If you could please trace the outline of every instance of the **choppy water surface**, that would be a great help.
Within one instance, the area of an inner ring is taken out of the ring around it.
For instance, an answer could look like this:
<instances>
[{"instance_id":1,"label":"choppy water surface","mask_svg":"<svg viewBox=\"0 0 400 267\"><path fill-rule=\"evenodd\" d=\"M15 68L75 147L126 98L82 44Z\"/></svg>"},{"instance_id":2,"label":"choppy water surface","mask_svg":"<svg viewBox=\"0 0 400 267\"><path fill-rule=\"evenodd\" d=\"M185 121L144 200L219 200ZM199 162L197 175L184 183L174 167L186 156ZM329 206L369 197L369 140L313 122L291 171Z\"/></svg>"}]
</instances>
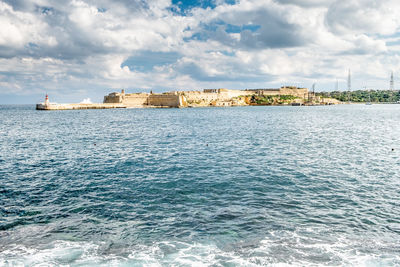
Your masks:
<instances>
[{"instance_id":1,"label":"choppy water surface","mask_svg":"<svg viewBox=\"0 0 400 267\"><path fill-rule=\"evenodd\" d=\"M400 105L346 105L323 107L250 107L228 108L94 110L42 112L34 110L33 106L0 106L0 265L58 265L191 266L207 265L220 266L314 265L344 265L387 266L400 265Z\"/></svg>"}]
</instances>

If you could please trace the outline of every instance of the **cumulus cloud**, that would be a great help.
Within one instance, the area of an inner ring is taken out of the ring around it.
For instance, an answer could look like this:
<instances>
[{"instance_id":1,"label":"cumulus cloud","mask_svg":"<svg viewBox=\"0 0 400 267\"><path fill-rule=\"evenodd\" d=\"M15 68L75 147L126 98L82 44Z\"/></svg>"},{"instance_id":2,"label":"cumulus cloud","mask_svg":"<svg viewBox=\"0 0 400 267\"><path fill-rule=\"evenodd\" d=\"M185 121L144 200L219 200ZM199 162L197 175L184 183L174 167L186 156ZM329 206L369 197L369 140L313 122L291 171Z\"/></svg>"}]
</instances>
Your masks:
<instances>
[{"instance_id":1,"label":"cumulus cloud","mask_svg":"<svg viewBox=\"0 0 400 267\"><path fill-rule=\"evenodd\" d=\"M123 87L134 90L197 89L204 87L224 87L239 88L280 86L284 83L293 83L307 87L318 79L327 85L344 76L348 68L363 73L358 76L375 84L382 83L386 73L400 69L399 52L400 5L397 0L378 1L374 0L282 0L200 1L188 5L183 2L164 0L23 0L2 0L0 4L0 94L31 94L46 91L74 95L85 94L93 99L98 94Z\"/></svg>"},{"instance_id":2,"label":"cumulus cloud","mask_svg":"<svg viewBox=\"0 0 400 267\"><path fill-rule=\"evenodd\" d=\"M326 16L326 21L330 29L331 30L340 34L347 33L388 35L394 34L399 31L400 25L400 19L398 15L400 12L400 3L396 0L377 1L375 0L337 0L330 5Z\"/></svg>"}]
</instances>

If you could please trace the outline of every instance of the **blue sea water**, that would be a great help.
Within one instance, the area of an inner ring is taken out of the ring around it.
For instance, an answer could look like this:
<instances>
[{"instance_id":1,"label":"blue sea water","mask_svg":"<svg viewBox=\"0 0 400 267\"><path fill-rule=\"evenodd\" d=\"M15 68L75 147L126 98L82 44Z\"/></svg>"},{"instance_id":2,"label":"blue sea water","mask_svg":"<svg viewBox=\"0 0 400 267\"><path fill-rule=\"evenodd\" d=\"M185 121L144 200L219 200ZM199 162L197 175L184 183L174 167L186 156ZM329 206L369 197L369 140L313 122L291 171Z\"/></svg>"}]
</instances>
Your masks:
<instances>
[{"instance_id":1,"label":"blue sea water","mask_svg":"<svg viewBox=\"0 0 400 267\"><path fill-rule=\"evenodd\" d=\"M0 106L0 266L102 266L336 266L400 266L400 105L342 105L321 107L257 107L170 109L134 109L55 111L36 111L33 106Z\"/></svg>"}]
</instances>

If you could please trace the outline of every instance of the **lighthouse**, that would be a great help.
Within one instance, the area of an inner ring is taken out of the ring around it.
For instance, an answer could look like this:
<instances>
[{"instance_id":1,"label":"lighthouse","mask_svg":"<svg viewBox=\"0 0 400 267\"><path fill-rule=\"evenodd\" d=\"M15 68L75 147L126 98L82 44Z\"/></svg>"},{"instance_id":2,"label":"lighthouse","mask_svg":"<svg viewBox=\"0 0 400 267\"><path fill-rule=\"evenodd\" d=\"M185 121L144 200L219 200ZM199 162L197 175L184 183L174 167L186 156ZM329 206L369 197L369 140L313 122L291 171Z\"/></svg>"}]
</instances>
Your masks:
<instances>
[{"instance_id":1,"label":"lighthouse","mask_svg":"<svg viewBox=\"0 0 400 267\"><path fill-rule=\"evenodd\" d=\"M47 93L46 95L44 105L47 106L49 106L50 102L49 104L49 99Z\"/></svg>"}]
</instances>

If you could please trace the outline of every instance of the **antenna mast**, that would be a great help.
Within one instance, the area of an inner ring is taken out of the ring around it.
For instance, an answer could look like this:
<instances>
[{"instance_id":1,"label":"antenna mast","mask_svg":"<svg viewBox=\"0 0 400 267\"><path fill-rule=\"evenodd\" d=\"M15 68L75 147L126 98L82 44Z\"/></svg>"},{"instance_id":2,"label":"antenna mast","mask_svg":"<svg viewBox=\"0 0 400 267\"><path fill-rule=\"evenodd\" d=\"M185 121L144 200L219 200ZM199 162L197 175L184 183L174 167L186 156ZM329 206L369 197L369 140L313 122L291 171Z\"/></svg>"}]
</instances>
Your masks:
<instances>
[{"instance_id":1,"label":"antenna mast","mask_svg":"<svg viewBox=\"0 0 400 267\"><path fill-rule=\"evenodd\" d=\"M390 87L390 101L393 102L393 98L394 82L393 71L391 72Z\"/></svg>"},{"instance_id":2,"label":"antenna mast","mask_svg":"<svg viewBox=\"0 0 400 267\"><path fill-rule=\"evenodd\" d=\"M394 83L393 70L391 73L390 88L390 90L393 91L394 89Z\"/></svg>"},{"instance_id":3,"label":"antenna mast","mask_svg":"<svg viewBox=\"0 0 400 267\"><path fill-rule=\"evenodd\" d=\"M350 102L351 92L350 94L351 90L351 72L349 68L348 75L348 79L347 83L348 87L348 102Z\"/></svg>"},{"instance_id":4,"label":"antenna mast","mask_svg":"<svg viewBox=\"0 0 400 267\"><path fill-rule=\"evenodd\" d=\"M312 88L312 101L314 101L315 97L315 87L316 83L313 83Z\"/></svg>"}]
</instances>

